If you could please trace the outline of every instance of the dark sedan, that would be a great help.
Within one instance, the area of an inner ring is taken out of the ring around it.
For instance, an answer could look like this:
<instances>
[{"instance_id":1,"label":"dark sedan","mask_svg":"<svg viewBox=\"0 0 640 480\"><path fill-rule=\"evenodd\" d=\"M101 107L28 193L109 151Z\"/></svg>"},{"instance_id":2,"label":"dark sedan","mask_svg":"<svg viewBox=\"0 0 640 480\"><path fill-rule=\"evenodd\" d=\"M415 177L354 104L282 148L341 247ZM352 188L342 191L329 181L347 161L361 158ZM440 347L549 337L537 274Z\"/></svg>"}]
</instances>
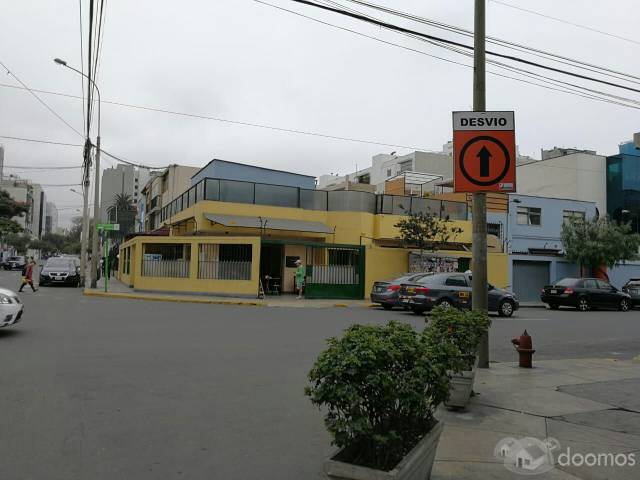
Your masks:
<instances>
[{"instance_id":1,"label":"dark sedan","mask_svg":"<svg viewBox=\"0 0 640 480\"><path fill-rule=\"evenodd\" d=\"M403 284L400 289L399 296L401 304L418 314L429 310L436 306L453 307L463 309L472 309L472 290L471 275L460 273L442 273L423 278L416 282ZM496 312L501 316L510 317L519 307L519 302L516 296L511 292L488 285L488 311Z\"/></svg>"},{"instance_id":2,"label":"dark sedan","mask_svg":"<svg viewBox=\"0 0 640 480\"><path fill-rule=\"evenodd\" d=\"M402 283L406 283L418 281L422 278L433 274L429 273L409 273L394 279L386 281L378 281L374 282L370 296L372 302L380 304L384 309L389 310L396 306L401 306L399 301L398 294Z\"/></svg>"},{"instance_id":3,"label":"dark sedan","mask_svg":"<svg viewBox=\"0 0 640 480\"><path fill-rule=\"evenodd\" d=\"M617 289L609 283L603 280L594 278L565 278L556 282L552 285L546 286L542 289L540 297L542 302L548 304L551 309L557 309L561 306L568 306L576 308L581 311L587 311L593 308L612 308L627 312L631 306L632 300L630 295Z\"/></svg>"},{"instance_id":4,"label":"dark sedan","mask_svg":"<svg viewBox=\"0 0 640 480\"><path fill-rule=\"evenodd\" d=\"M73 258L63 257L53 257L48 259L46 263L40 272L39 283L40 286L52 285L54 284L69 285L77 287L80 283L80 270Z\"/></svg>"},{"instance_id":5,"label":"dark sedan","mask_svg":"<svg viewBox=\"0 0 640 480\"><path fill-rule=\"evenodd\" d=\"M622 287L622 291L630 295L632 303L632 306L640 305L640 278L632 278Z\"/></svg>"},{"instance_id":6,"label":"dark sedan","mask_svg":"<svg viewBox=\"0 0 640 480\"><path fill-rule=\"evenodd\" d=\"M26 260L24 256L10 256L3 264L3 268L6 270L22 270L26 264Z\"/></svg>"}]
</instances>

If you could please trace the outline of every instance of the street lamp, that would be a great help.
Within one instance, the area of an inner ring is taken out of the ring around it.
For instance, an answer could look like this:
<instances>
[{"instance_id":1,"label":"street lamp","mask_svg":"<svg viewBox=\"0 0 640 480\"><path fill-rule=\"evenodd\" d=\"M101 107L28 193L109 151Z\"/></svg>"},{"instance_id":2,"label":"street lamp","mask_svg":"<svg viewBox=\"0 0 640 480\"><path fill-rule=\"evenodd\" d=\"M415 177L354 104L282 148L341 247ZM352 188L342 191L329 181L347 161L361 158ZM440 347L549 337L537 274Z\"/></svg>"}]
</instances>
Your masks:
<instances>
[{"instance_id":1,"label":"street lamp","mask_svg":"<svg viewBox=\"0 0 640 480\"><path fill-rule=\"evenodd\" d=\"M94 188L94 222L98 224L98 218L100 210L100 156L101 150L100 146L101 136L101 97L99 89L94 80L79 70L68 65L67 62L59 58L55 58L54 62L79 74L88 80L95 87L98 97L98 132L96 142L95 173ZM89 173L88 150L85 149L86 160L85 165L83 219L83 230L85 233L85 238L88 242L89 234L88 201ZM98 235L94 234L92 238L91 279L91 288L96 288L97 281ZM86 271L86 264L81 266L83 279ZM84 255L82 254L81 263L86 258L86 244L84 250ZM87 127L87 140L89 140L89 130Z\"/></svg>"}]
</instances>

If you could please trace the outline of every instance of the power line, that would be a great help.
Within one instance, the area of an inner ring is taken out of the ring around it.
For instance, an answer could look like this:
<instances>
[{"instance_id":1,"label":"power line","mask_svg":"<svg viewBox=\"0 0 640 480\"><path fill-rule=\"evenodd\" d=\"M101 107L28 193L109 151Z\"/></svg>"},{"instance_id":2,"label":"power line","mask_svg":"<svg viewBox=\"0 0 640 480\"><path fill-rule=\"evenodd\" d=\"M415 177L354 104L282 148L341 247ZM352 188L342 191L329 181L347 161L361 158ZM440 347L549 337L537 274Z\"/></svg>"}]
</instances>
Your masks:
<instances>
[{"instance_id":1,"label":"power line","mask_svg":"<svg viewBox=\"0 0 640 480\"><path fill-rule=\"evenodd\" d=\"M82 75L81 79L82 99L82 118L84 124L85 113L84 96L85 98L84 85L84 68L83 33L82 3L82 0L79 0L79 21L80 43L80 67Z\"/></svg>"},{"instance_id":2,"label":"power line","mask_svg":"<svg viewBox=\"0 0 640 480\"><path fill-rule=\"evenodd\" d=\"M39 184L40 186L45 187L67 187L80 186L83 184L79 183L74 183L70 184Z\"/></svg>"},{"instance_id":3,"label":"power line","mask_svg":"<svg viewBox=\"0 0 640 480\"><path fill-rule=\"evenodd\" d=\"M329 11L379 26L385 28L422 37L427 39L436 41L473 51L474 47L466 44L409 29L360 14L322 4L307 0L289 0L291 1ZM640 94L640 89L631 87L573 72L527 60L516 56L503 54L494 51L486 50L487 54L536 67L579 78L635 92Z\"/></svg>"},{"instance_id":4,"label":"power line","mask_svg":"<svg viewBox=\"0 0 640 480\"><path fill-rule=\"evenodd\" d=\"M613 104L630 108L639 108L632 105L590 94L583 91L598 92L588 88L543 76L526 70L514 67L495 61L489 60L489 62L500 68L511 71L525 77L536 79L546 85L488 70L489 74L546 89L597 101ZM281 10L312 21L370 39L385 44L457 65L473 69L471 65L435 55L410 47L392 42L341 26L337 25L282 7L260 0L254 0L255 2ZM452 50L467 56L473 56L470 53L412 35L406 35L412 38ZM600 92L604 95L620 99L624 102L636 103L634 100L609 94L605 92ZM576 87L583 90L579 90L570 87Z\"/></svg>"},{"instance_id":5,"label":"power line","mask_svg":"<svg viewBox=\"0 0 640 480\"><path fill-rule=\"evenodd\" d=\"M544 14L543 13L510 4L506 2L497 0L488 0L494 3L507 7L552 20L603 35L621 40L635 44L640 46L640 41L601 30L586 25L580 24L559 18Z\"/></svg>"},{"instance_id":6,"label":"power line","mask_svg":"<svg viewBox=\"0 0 640 480\"><path fill-rule=\"evenodd\" d=\"M422 147L396 144L340 136L274 126L270 125L236 120L232 120L219 117L175 111L171 110L106 100L102 100L102 104L109 104L124 107L186 117L195 118L252 127L297 134L313 136L351 142L408 149L409 150L429 151L430 150ZM79 96L57 92L41 90L35 90L41 93L79 99ZM0 83L0 87L20 89L20 87ZM101 152L106 153L103 147ZM111 156L117 159L118 157Z\"/></svg>"},{"instance_id":7,"label":"power line","mask_svg":"<svg viewBox=\"0 0 640 480\"><path fill-rule=\"evenodd\" d=\"M14 73L0 60L0 65L6 70L8 74L12 76L28 91L44 106L57 118L79 135L84 136L47 104Z\"/></svg>"},{"instance_id":8,"label":"power line","mask_svg":"<svg viewBox=\"0 0 640 480\"><path fill-rule=\"evenodd\" d=\"M67 170L83 168L82 166L43 166L45 167L37 166L31 166L9 165L3 165L3 168L13 169L34 170Z\"/></svg>"},{"instance_id":9,"label":"power line","mask_svg":"<svg viewBox=\"0 0 640 480\"><path fill-rule=\"evenodd\" d=\"M0 138L21 141L31 142L47 144L66 146L77 147L82 147L82 144L75 144L59 142L39 139L26 138L22 137L0 135ZM45 92L40 92L43 93Z\"/></svg>"},{"instance_id":10,"label":"power line","mask_svg":"<svg viewBox=\"0 0 640 480\"><path fill-rule=\"evenodd\" d=\"M608 68L532 47L527 46L495 37L487 36L487 41L494 44L502 47L509 48L541 58L552 61L608 76L621 80L633 83L640 83L626 78L640 80L640 77L634 75ZM457 34L472 38L474 33L469 30L409 13L393 9L361 0L346 0L346 1L380 11L389 14L397 16ZM323 0L326 2L346 9L350 9L332 0ZM362 12L351 9L350 10L356 13L362 14Z\"/></svg>"}]
</instances>

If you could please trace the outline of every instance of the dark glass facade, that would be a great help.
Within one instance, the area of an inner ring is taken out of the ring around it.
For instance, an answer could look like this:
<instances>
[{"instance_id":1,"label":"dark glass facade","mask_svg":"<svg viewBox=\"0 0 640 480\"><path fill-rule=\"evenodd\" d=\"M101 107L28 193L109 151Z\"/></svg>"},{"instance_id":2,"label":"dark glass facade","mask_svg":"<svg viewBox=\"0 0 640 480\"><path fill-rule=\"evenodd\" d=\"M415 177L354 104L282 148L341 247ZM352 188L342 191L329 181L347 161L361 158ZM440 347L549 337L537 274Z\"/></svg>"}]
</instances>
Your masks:
<instances>
[{"instance_id":1,"label":"dark glass facade","mask_svg":"<svg viewBox=\"0 0 640 480\"><path fill-rule=\"evenodd\" d=\"M632 155L624 153L607 157L607 168L606 172L607 190L607 213L611 219L621 222L631 222L634 233L640 231L640 150L638 150L638 155Z\"/></svg>"}]
</instances>

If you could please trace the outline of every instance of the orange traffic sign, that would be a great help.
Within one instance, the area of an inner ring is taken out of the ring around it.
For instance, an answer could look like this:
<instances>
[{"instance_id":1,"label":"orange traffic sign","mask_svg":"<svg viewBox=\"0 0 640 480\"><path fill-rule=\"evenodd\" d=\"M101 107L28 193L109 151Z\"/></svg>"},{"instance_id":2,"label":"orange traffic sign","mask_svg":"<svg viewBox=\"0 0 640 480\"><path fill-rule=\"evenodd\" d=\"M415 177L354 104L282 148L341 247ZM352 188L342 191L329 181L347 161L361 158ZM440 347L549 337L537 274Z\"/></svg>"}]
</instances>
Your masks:
<instances>
[{"instance_id":1,"label":"orange traffic sign","mask_svg":"<svg viewBox=\"0 0 640 480\"><path fill-rule=\"evenodd\" d=\"M454 192L474 192L487 191L514 192L516 188L516 156L514 122L514 112L453 112L454 132L453 140L454 154Z\"/></svg>"}]
</instances>

